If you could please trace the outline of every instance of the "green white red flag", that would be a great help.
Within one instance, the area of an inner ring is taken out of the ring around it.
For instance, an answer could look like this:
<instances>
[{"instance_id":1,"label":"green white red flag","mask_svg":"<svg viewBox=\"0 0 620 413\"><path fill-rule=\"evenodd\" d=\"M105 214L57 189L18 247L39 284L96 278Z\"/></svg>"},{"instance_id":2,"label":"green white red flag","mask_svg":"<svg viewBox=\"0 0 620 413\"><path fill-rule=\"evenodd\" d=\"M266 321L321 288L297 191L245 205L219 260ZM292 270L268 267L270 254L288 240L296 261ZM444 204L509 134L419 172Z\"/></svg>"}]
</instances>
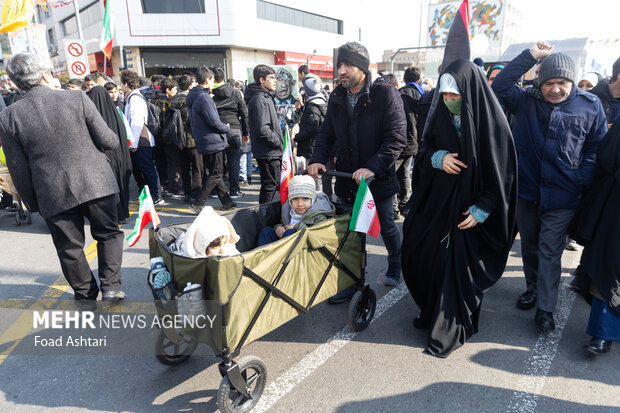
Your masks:
<instances>
[{"instance_id":1,"label":"green white red flag","mask_svg":"<svg viewBox=\"0 0 620 413\"><path fill-rule=\"evenodd\" d=\"M108 60L111 60L112 55L113 37L114 28L113 9L113 0L104 0L104 6L105 8L103 21L103 25L100 37L100 47L102 51Z\"/></svg>"},{"instance_id":2,"label":"green white red flag","mask_svg":"<svg viewBox=\"0 0 620 413\"><path fill-rule=\"evenodd\" d=\"M292 178L294 174L293 168L294 166L294 161L290 139L289 131L288 126L285 126L284 134L283 155L282 153L281 167L280 190L280 202L282 206L288 199L288 193L289 183Z\"/></svg>"},{"instance_id":3,"label":"green white red flag","mask_svg":"<svg viewBox=\"0 0 620 413\"><path fill-rule=\"evenodd\" d=\"M146 226L147 224L152 222L154 230L161 222L155 210L153 201L152 199L147 185L145 185L139 197L139 207L138 216L133 231L127 239L126 239L130 247L136 244L140 238L142 231Z\"/></svg>"},{"instance_id":4,"label":"green white red flag","mask_svg":"<svg viewBox=\"0 0 620 413\"><path fill-rule=\"evenodd\" d=\"M366 233L376 238L378 237L381 229L374 199L370 190L364 178L362 177L357 193L352 213L349 229L358 232Z\"/></svg>"}]
</instances>

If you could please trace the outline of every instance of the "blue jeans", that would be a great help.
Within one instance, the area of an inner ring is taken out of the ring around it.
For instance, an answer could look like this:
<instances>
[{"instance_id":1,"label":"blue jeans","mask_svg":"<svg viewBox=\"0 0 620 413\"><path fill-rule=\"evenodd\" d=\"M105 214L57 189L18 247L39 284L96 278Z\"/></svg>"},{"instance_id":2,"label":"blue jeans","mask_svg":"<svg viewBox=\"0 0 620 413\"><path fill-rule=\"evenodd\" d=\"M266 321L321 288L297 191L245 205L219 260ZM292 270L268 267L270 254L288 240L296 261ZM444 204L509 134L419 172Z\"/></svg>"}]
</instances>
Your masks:
<instances>
[{"instance_id":1,"label":"blue jeans","mask_svg":"<svg viewBox=\"0 0 620 413\"><path fill-rule=\"evenodd\" d=\"M240 156L240 160L239 179L244 181L248 178L252 176L252 152L242 152Z\"/></svg>"},{"instance_id":2,"label":"blue jeans","mask_svg":"<svg viewBox=\"0 0 620 413\"><path fill-rule=\"evenodd\" d=\"M229 194L237 194L239 191L239 174L240 166L241 144L241 131L236 129L231 129L227 136L229 145L226 150L229 182Z\"/></svg>"},{"instance_id":3,"label":"blue jeans","mask_svg":"<svg viewBox=\"0 0 620 413\"><path fill-rule=\"evenodd\" d=\"M153 148L148 146L139 146L135 153L135 158L139 169L142 173L144 184L148 185L153 202L161 197L161 189L159 176L155 167L155 163L153 157Z\"/></svg>"},{"instance_id":4,"label":"blue jeans","mask_svg":"<svg viewBox=\"0 0 620 413\"><path fill-rule=\"evenodd\" d=\"M280 239L277 236L275 229L271 227L264 227L259 234L258 237L257 247L260 247L276 241ZM292 234L297 231L294 229L287 229L284 233L282 237L283 238Z\"/></svg>"}]
</instances>

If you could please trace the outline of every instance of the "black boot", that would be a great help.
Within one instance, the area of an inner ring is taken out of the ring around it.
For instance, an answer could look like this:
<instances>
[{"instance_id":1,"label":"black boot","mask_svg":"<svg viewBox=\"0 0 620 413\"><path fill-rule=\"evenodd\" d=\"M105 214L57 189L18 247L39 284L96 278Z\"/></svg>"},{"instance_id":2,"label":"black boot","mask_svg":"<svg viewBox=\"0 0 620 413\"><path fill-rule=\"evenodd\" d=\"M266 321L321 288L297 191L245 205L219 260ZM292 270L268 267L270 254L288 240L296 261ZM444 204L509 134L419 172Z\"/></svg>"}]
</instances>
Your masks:
<instances>
[{"instance_id":1,"label":"black boot","mask_svg":"<svg viewBox=\"0 0 620 413\"><path fill-rule=\"evenodd\" d=\"M611 347L612 341L608 341L600 339L592 338L587 345L583 345L583 349L587 352L594 355L601 355L610 351Z\"/></svg>"}]
</instances>

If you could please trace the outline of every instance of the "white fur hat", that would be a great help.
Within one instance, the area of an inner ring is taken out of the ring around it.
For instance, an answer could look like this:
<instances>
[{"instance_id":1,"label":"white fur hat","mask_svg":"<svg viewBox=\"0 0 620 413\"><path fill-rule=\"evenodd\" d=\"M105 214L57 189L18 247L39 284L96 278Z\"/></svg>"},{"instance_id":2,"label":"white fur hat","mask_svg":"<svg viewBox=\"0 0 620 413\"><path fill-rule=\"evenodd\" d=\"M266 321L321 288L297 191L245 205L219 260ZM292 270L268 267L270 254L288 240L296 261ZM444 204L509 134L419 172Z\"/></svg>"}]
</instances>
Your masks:
<instances>
[{"instance_id":1,"label":"white fur hat","mask_svg":"<svg viewBox=\"0 0 620 413\"><path fill-rule=\"evenodd\" d=\"M186 232L186 238L183 245L184 249L184 255L194 258L206 257L206 250L210 243L222 236L228 236L228 243L236 243L240 239L229 220L221 216L211 207L207 205L200 213L191 225Z\"/></svg>"}]
</instances>

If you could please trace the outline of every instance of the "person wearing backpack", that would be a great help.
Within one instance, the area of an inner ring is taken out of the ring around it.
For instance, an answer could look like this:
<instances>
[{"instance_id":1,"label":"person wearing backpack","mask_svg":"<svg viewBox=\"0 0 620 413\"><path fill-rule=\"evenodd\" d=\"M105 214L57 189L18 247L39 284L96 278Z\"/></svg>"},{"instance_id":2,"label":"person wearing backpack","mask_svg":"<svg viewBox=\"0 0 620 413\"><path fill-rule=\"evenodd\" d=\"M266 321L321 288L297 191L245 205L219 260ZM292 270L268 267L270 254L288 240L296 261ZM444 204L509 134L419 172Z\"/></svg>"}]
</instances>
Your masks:
<instances>
[{"instance_id":1,"label":"person wearing backpack","mask_svg":"<svg viewBox=\"0 0 620 413\"><path fill-rule=\"evenodd\" d=\"M162 91L164 95L156 102L161 111L160 118L160 131L159 133L161 145L166 159L167 171L167 184L166 189L170 197L174 199L182 199L183 195L182 187L181 170L181 152L183 148L183 143L181 139L182 130L178 131L182 126L180 115L176 110L171 108L171 100L177 93L177 82L170 78L164 78L160 83Z\"/></svg>"},{"instance_id":2,"label":"person wearing backpack","mask_svg":"<svg viewBox=\"0 0 620 413\"><path fill-rule=\"evenodd\" d=\"M311 159L314 147L315 140L320 127L324 120L327 109L327 101L323 92L323 86L319 77L312 74L307 74L304 78L303 84L306 100L301 117L299 125L299 131L295 136L294 140L297 145L297 156L303 156L307 160Z\"/></svg>"},{"instance_id":3,"label":"person wearing backpack","mask_svg":"<svg viewBox=\"0 0 620 413\"><path fill-rule=\"evenodd\" d=\"M127 118L134 137L139 137L130 148L134 177L140 189L147 185L155 205L162 204L160 180L153 160L153 148L155 144L153 133L159 122L156 106L149 104L139 91L140 79L136 72L124 69L121 73L121 83L123 92L127 98L124 114Z\"/></svg>"},{"instance_id":4,"label":"person wearing backpack","mask_svg":"<svg viewBox=\"0 0 620 413\"><path fill-rule=\"evenodd\" d=\"M186 104L186 100L189 90L192 88L193 78L188 75L180 75L177 80L179 92L173 97L170 103L170 109L176 111L173 116L180 115L181 126L177 128L177 134L180 141L184 145L181 154L181 171L184 194L184 203L194 202L200 194L202 184L203 170L203 160L202 155L198 154L193 136L189 118L189 110ZM174 121L175 126L177 121Z\"/></svg>"}]
</instances>

